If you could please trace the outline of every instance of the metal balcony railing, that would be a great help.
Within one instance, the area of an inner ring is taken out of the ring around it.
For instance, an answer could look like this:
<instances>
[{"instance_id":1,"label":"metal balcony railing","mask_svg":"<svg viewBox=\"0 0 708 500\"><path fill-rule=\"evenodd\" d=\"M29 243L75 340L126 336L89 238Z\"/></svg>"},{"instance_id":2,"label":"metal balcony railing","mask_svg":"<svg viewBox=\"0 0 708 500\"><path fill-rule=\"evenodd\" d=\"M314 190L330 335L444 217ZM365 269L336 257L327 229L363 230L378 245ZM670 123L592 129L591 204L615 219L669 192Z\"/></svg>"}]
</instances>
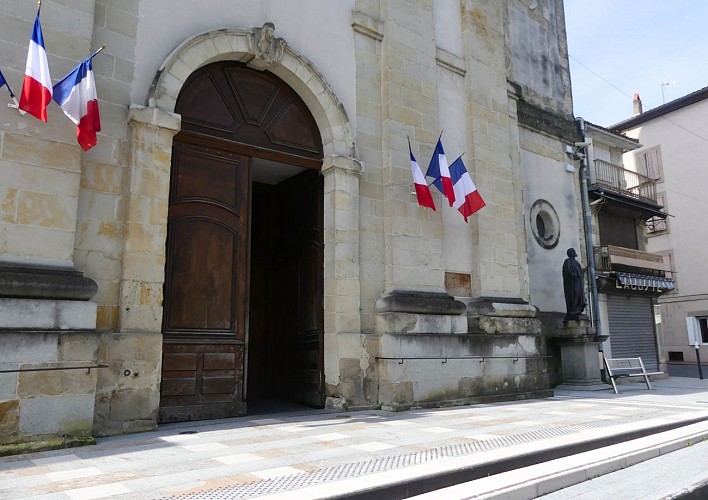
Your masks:
<instances>
[{"instance_id":1,"label":"metal balcony railing","mask_svg":"<svg viewBox=\"0 0 708 500\"><path fill-rule=\"evenodd\" d=\"M595 184L613 192L642 201L657 204L656 185L656 181L646 176L602 160L594 160L595 178Z\"/></svg>"},{"instance_id":2,"label":"metal balcony railing","mask_svg":"<svg viewBox=\"0 0 708 500\"><path fill-rule=\"evenodd\" d=\"M624 266L659 271L663 271L668 276L671 271L670 263L664 255L610 245L595 247L595 263L597 272L607 272L619 270L614 266Z\"/></svg>"}]
</instances>

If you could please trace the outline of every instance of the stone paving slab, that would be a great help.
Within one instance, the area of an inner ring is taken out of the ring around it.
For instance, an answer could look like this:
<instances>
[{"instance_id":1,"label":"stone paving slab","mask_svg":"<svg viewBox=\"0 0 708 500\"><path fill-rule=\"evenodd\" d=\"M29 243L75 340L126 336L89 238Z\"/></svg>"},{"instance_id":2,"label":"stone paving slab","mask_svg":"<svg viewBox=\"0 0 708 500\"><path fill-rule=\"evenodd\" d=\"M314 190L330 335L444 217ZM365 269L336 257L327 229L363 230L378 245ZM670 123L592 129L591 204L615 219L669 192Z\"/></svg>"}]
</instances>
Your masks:
<instances>
[{"instance_id":1,"label":"stone paving slab","mask_svg":"<svg viewBox=\"0 0 708 500\"><path fill-rule=\"evenodd\" d=\"M428 475L432 477L462 468L493 464L540 450L554 450L570 444L583 444L643 429L650 433L662 426L673 426L708 418L708 385L676 387L658 382L655 391L647 391L644 385L624 384L617 396L610 392L559 392L554 398L441 409L422 409L396 413L375 410L338 413L296 413L166 425L153 432L98 439L94 446L0 458L0 499L177 498L328 498Z\"/></svg>"}]
</instances>

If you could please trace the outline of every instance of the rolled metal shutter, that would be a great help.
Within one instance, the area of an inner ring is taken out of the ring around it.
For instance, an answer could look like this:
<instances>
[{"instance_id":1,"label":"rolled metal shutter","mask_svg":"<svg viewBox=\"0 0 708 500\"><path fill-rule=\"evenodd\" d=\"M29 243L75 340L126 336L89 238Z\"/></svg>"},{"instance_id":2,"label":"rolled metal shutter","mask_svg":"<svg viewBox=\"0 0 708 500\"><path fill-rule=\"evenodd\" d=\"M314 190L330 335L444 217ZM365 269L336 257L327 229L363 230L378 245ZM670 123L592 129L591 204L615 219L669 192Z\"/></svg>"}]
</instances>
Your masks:
<instances>
[{"instance_id":1,"label":"rolled metal shutter","mask_svg":"<svg viewBox=\"0 0 708 500\"><path fill-rule=\"evenodd\" d=\"M658 366L653 307L651 298L622 295L607 295L607 307L612 358L625 357L641 357L645 368L649 371L658 371Z\"/></svg>"}]
</instances>

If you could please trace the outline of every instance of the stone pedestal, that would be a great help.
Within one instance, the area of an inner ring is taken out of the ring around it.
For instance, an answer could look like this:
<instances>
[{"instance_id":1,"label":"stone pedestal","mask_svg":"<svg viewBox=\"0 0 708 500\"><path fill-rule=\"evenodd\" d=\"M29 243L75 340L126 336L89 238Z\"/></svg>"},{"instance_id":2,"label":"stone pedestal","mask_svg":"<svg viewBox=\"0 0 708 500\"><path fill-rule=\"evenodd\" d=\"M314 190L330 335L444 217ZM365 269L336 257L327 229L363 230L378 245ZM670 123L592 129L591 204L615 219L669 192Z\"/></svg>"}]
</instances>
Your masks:
<instances>
[{"instance_id":1,"label":"stone pedestal","mask_svg":"<svg viewBox=\"0 0 708 500\"><path fill-rule=\"evenodd\" d=\"M606 338L596 335L587 317L582 317L577 320L563 321L553 338L554 343L560 347L561 360L562 382L564 386L572 386L576 388L588 388L589 390L597 388L604 388L601 376L598 346Z\"/></svg>"}]
</instances>

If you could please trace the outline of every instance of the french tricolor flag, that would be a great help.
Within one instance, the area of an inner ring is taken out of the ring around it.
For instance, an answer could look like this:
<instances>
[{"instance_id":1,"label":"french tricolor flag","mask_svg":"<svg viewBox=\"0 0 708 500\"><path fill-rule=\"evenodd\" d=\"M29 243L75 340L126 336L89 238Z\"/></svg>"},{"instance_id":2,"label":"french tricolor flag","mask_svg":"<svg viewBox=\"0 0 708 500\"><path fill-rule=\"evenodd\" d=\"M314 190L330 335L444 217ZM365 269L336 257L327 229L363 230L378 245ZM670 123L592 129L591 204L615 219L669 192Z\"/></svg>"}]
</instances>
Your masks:
<instances>
[{"instance_id":1,"label":"french tricolor flag","mask_svg":"<svg viewBox=\"0 0 708 500\"><path fill-rule=\"evenodd\" d=\"M420 168L413 154L409 142L409 149L412 172L418 203L421 206L430 208L436 210L432 195Z\"/></svg>"},{"instance_id":2,"label":"french tricolor flag","mask_svg":"<svg viewBox=\"0 0 708 500\"><path fill-rule=\"evenodd\" d=\"M46 109L52 98L52 86L42 32L38 10L30 40L25 73L19 104L19 109L26 111L42 121L47 121L47 114Z\"/></svg>"},{"instance_id":3,"label":"french tricolor flag","mask_svg":"<svg viewBox=\"0 0 708 500\"><path fill-rule=\"evenodd\" d=\"M426 176L435 178L433 183L437 188L448 200L451 207L455 201L455 193L453 189L453 183L451 179L449 168L441 140L441 138L439 138L427 171Z\"/></svg>"},{"instance_id":4,"label":"french tricolor flag","mask_svg":"<svg viewBox=\"0 0 708 500\"><path fill-rule=\"evenodd\" d=\"M478 211L486 205L470 176L460 156L449 168L455 193L455 201L453 205L464 217L465 222L467 222L468 216Z\"/></svg>"},{"instance_id":5,"label":"french tricolor flag","mask_svg":"<svg viewBox=\"0 0 708 500\"><path fill-rule=\"evenodd\" d=\"M99 111L92 66L92 56L80 63L77 67L54 86L54 100L60 105L64 112L77 126L77 141L84 151L86 151L97 144L97 138L96 133L101 130Z\"/></svg>"}]
</instances>

